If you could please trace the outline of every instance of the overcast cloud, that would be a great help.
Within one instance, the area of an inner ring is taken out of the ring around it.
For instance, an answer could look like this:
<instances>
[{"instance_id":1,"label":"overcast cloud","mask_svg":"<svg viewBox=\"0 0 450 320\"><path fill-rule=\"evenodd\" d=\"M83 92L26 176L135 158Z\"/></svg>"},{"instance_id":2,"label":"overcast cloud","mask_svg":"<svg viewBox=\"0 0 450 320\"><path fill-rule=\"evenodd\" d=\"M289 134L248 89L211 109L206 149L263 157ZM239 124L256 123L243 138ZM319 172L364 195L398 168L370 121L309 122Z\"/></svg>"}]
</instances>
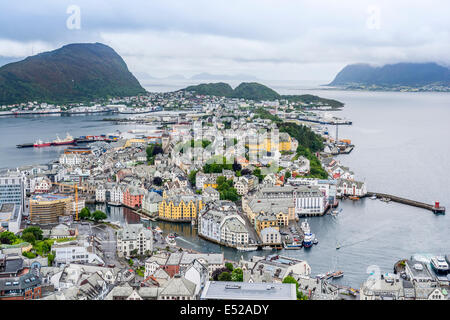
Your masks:
<instances>
[{"instance_id":1,"label":"overcast cloud","mask_svg":"<svg viewBox=\"0 0 450 320\"><path fill-rule=\"evenodd\" d=\"M250 74L262 79L279 80L331 80L338 71L347 64L361 62L376 64L399 62L436 62L450 66L450 1L375 1L349 0L345 1L231 0L225 1L219 0L199 1L109 0L87 1L47 0L31 1L2 1L0 8L0 62L58 48L65 44L77 42L101 42L111 46L125 59L131 71L139 75L148 74L159 78L179 73L188 77L201 72L220 74ZM69 5L77 5L81 12L81 29L67 29L66 22L70 15L66 12Z\"/></svg>"}]
</instances>

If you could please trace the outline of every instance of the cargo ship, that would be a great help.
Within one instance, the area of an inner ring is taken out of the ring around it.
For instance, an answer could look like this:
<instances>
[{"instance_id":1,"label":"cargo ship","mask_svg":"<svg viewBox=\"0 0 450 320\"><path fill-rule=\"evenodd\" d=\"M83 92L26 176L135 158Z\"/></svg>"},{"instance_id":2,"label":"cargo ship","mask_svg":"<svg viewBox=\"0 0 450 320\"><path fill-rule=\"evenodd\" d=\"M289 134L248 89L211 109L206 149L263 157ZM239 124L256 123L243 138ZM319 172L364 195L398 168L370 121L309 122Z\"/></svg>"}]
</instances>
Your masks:
<instances>
[{"instance_id":1,"label":"cargo ship","mask_svg":"<svg viewBox=\"0 0 450 320\"><path fill-rule=\"evenodd\" d=\"M33 145L33 147L39 148L42 147L46 147L51 146L51 143L49 142L44 142L41 140L37 140Z\"/></svg>"},{"instance_id":2,"label":"cargo ship","mask_svg":"<svg viewBox=\"0 0 450 320\"><path fill-rule=\"evenodd\" d=\"M55 146L66 145L70 145L75 143L75 141L73 137L68 134L67 135L65 139L60 139L57 135L57 139L54 140L51 144Z\"/></svg>"}]
</instances>

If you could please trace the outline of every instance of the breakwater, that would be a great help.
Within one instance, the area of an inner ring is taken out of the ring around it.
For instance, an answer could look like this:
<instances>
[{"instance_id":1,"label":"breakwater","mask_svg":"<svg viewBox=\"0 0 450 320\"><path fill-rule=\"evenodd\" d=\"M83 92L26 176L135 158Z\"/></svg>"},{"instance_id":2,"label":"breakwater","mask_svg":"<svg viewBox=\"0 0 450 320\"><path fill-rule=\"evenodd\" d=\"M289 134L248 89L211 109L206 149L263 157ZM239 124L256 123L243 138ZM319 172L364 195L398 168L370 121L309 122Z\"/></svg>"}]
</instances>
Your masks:
<instances>
[{"instance_id":1,"label":"breakwater","mask_svg":"<svg viewBox=\"0 0 450 320\"><path fill-rule=\"evenodd\" d=\"M445 213L445 207L439 205L438 203L434 205L416 201L388 194L375 192L367 192L366 196L370 197L375 196L382 199L389 200L399 203L429 210L435 213Z\"/></svg>"}]
</instances>

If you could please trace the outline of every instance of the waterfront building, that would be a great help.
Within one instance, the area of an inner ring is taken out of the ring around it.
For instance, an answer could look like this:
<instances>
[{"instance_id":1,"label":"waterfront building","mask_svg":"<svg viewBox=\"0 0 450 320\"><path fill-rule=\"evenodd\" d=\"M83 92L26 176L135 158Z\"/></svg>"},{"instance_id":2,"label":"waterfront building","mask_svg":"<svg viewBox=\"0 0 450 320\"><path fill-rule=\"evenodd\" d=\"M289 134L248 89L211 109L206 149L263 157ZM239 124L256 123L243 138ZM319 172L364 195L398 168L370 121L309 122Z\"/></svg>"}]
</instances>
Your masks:
<instances>
[{"instance_id":1,"label":"waterfront building","mask_svg":"<svg viewBox=\"0 0 450 320\"><path fill-rule=\"evenodd\" d=\"M158 212L160 218L172 221L189 221L196 220L198 212L203 208L203 203L201 197L196 195L191 196L176 196L168 198L165 198L159 203Z\"/></svg>"},{"instance_id":2,"label":"waterfront building","mask_svg":"<svg viewBox=\"0 0 450 320\"><path fill-rule=\"evenodd\" d=\"M129 186L126 190L123 195L123 204L131 208L141 207L143 198L145 193L145 189L139 188L133 186Z\"/></svg>"},{"instance_id":3,"label":"waterfront building","mask_svg":"<svg viewBox=\"0 0 450 320\"><path fill-rule=\"evenodd\" d=\"M266 271L270 273L273 282L277 283L281 283L284 278L289 275L297 276L298 275L305 276L309 276L311 273L311 268L307 262L307 261L302 260L276 254L275 254L264 257L253 256L250 261L242 260L242 258L239 264L243 270L253 270L253 273L259 272L262 273Z\"/></svg>"},{"instance_id":4,"label":"waterfront building","mask_svg":"<svg viewBox=\"0 0 450 320\"><path fill-rule=\"evenodd\" d=\"M110 191L110 195L111 203L112 204L118 205L123 203L123 198L124 192L126 188L127 187L122 184L115 184Z\"/></svg>"},{"instance_id":5,"label":"waterfront building","mask_svg":"<svg viewBox=\"0 0 450 320\"><path fill-rule=\"evenodd\" d=\"M415 288L420 287L426 287L428 288L437 286L437 282L431 273L426 263L420 261L414 260L405 260L405 272L408 278L413 284Z\"/></svg>"},{"instance_id":6,"label":"waterfront building","mask_svg":"<svg viewBox=\"0 0 450 320\"><path fill-rule=\"evenodd\" d=\"M359 197L367 195L367 191L365 183L357 181L345 179L338 179L337 190L337 196L357 196Z\"/></svg>"},{"instance_id":7,"label":"waterfront building","mask_svg":"<svg viewBox=\"0 0 450 320\"><path fill-rule=\"evenodd\" d=\"M137 255L143 255L147 252L153 252L153 235L152 231L146 228L141 224L131 224L125 226L117 232L117 251L119 256L128 258L132 253L136 252Z\"/></svg>"},{"instance_id":8,"label":"waterfront building","mask_svg":"<svg viewBox=\"0 0 450 320\"><path fill-rule=\"evenodd\" d=\"M221 281L208 281L205 286L201 294L200 300L277 300L297 300L296 285L291 283L269 283L271 284L263 283L241 282Z\"/></svg>"},{"instance_id":9,"label":"waterfront building","mask_svg":"<svg viewBox=\"0 0 450 320\"><path fill-rule=\"evenodd\" d=\"M60 216L70 215L73 211L74 202L71 196L65 196L53 194L45 194L41 195L37 195L30 198L30 220L32 223L43 224L57 223ZM79 210L84 207L83 206L79 206Z\"/></svg>"},{"instance_id":10,"label":"waterfront building","mask_svg":"<svg viewBox=\"0 0 450 320\"><path fill-rule=\"evenodd\" d=\"M142 202L142 209L147 212L151 214L157 213L158 211L158 207L159 203L164 199L158 193L150 191L146 192L145 193Z\"/></svg>"},{"instance_id":11,"label":"waterfront building","mask_svg":"<svg viewBox=\"0 0 450 320\"><path fill-rule=\"evenodd\" d=\"M375 275L371 276L362 286L360 290L360 300L404 300L404 295L403 280L397 275L393 274L385 275L382 274L377 276Z\"/></svg>"},{"instance_id":12,"label":"waterfront building","mask_svg":"<svg viewBox=\"0 0 450 320\"><path fill-rule=\"evenodd\" d=\"M275 215L263 213L258 215L255 219L255 228L259 235L263 229L268 228L275 228L279 230L277 217Z\"/></svg>"},{"instance_id":13,"label":"waterfront building","mask_svg":"<svg viewBox=\"0 0 450 320\"><path fill-rule=\"evenodd\" d=\"M21 205L19 205L12 203L0 203L0 231L2 228L15 234L19 232L22 219L22 209Z\"/></svg>"},{"instance_id":14,"label":"waterfront building","mask_svg":"<svg viewBox=\"0 0 450 320\"><path fill-rule=\"evenodd\" d=\"M256 225L256 219L259 214L274 215L276 218L278 227L288 226L290 221L294 220L296 218L295 211L295 207L293 201L287 201L284 199L280 199L252 198L248 198L250 199L243 198L242 205L243 210L253 225Z\"/></svg>"},{"instance_id":15,"label":"waterfront building","mask_svg":"<svg viewBox=\"0 0 450 320\"><path fill-rule=\"evenodd\" d=\"M243 219L243 218L237 215L233 215L225 218L222 223L220 227L221 243L231 246L236 247L245 247L249 242L249 232Z\"/></svg>"},{"instance_id":16,"label":"waterfront building","mask_svg":"<svg viewBox=\"0 0 450 320\"><path fill-rule=\"evenodd\" d=\"M8 172L0 175L0 204L9 203L13 203L19 205L23 208L25 208L25 185L26 179L24 174L17 171Z\"/></svg>"},{"instance_id":17,"label":"waterfront building","mask_svg":"<svg viewBox=\"0 0 450 320\"><path fill-rule=\"evenodd\" d=\"M248 243L248 237L249 239L248 230L242 233L242 224L246 230L244 220L239 215L236 205L230 201L219 201L210 204L201 211L198 218L198 231L199 235L213 241L219 242L226 241L229 243L244 245Z\"/></svg>"},{"instance_id":18,"label":"waterfront building","mask_svg":"<svg viewBox=\"0 0 450 320\"><path fill-rule=\"evenodd\" d=\"M325 194L316 186L285 186L281 187L275 186L264 186L252 197L257 199L261 198L270 199L282 199L293 202L295 206L295 213L299 216L306 216L323 215L328 204Z\"/></svg>"},{"instance_id":19,"label":"waterfront building","mask_svg":"<svg viewBox=\"0 0 450 320\"><path fill-rule=\"evenodd\" d=\"M261 238L263 244L269 245L280 244L281 244L281 237L280 233L278 229L273 227L269 227L261 230L259 234Z\"/></svg>"}]
</instances>

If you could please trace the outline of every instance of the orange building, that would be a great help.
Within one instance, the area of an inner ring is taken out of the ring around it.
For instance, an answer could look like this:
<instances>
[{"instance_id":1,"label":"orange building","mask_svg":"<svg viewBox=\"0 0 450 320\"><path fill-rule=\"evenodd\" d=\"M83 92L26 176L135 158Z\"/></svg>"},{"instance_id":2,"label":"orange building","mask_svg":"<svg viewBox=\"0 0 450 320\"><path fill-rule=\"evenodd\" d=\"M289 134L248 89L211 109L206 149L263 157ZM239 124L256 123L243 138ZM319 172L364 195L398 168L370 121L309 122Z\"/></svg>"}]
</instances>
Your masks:
<instances>
[{"instance_id":1,"label":"orange building","mask_svg":"<svg viewBox=\"0 0 450 320\"><path fill-rule=\"evenodd\" d=\"M129 186L123 195L123 204L126 206L133 208L142 206L142 202L144 195L145 190L140 188L130 187Z\"/></svg>"}]
</instances>

